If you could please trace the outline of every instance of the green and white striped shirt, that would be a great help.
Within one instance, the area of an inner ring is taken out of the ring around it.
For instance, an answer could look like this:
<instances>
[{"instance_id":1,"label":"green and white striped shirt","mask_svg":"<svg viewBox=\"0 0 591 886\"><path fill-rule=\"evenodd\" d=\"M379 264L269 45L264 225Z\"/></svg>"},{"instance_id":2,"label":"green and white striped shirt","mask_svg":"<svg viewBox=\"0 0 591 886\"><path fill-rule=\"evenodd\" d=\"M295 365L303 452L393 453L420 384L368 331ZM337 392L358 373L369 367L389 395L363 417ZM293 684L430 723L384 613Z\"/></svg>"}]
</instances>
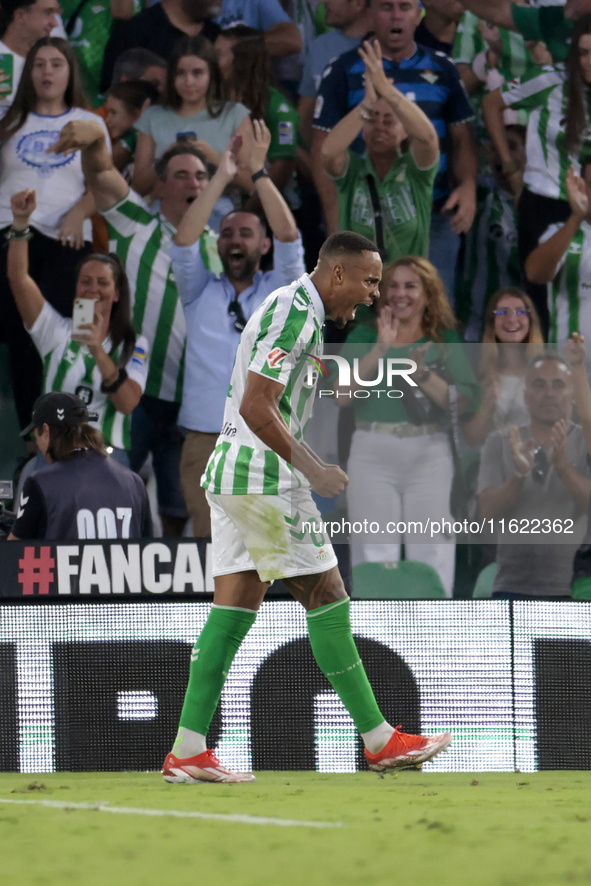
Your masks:
<instances>
[{"instance_id":1,"label":"green and white striped shirt","mask_svg":"<svg viewBox=\"0 0 591 886\"><path fill-rule=\"evenodd\" d=\"M556 199L567 199L566 188L566 173L570 165L574 165L576 173L580 175L580 164L577 156L566 152L564 120L567 108L568 85L563 64L543 67L501 88L505 106L520 109L525 109L530 112L527 130L527 159L524 181L532 192ZM588 121L591 108L588 90L586 110ZM589 133L587 129L586 141Z\"/></svg>"},{"instance_id":2,"label":"green and white striped shirt","mask_svg":"<svg viewBox=\"0 0 591 886\"><path fill-rule=\"evenodd\" d=\"M477 55L489 48L478 26L482 20L471 12L466 11L459 22L452 51L452 61L456 64L465 64L471 67ZM527 49L524 38L521 34L501 28L498 28L502 46L498 69L506 81L523 76L532 63L531 55Z\"/></svg>"},{"instance_id":3,"label":"green and white striped shirt","mask_svg":"<svg viewBox=\"0 0 591 886\"><path fill-rule=\"evenodd\" d=\"M149 396L169 401L181 402L182 394L186 326L168 251L176 230L160 213L152 213L143 199L131 189L125 200L102 213L109 226L110 246L124 263L129 281L132 304L132 321L137 334L146 336L150 350L149 370L145 393ZM217 250L217 236L207 227L201 238L201 255L206 268L219 276L223 268Z\"/></svg>"},{"instance_id":4,"label":"green and white striped shirt","mask_svg":"<svg viewBox=\"0 0 591 886\"><path fill-rule=\"evenodd\" d=\"M591 226L585 220L576 233L558 266L554 280L548 284L548 304L550 316L549 342L554 344L566 342L574 331L591 337ZM547 242L563 225L554 224L549 226L540 239L540 243Z\"/></svg>"},{"instance_id":5,"label":"green and white striped shirt","mask_svg":"<svg viewBox=\"0 0 591 886\"><path fill-rule=\"evenodd\" d=\"M98 421L90 423L101 431L108 446L129 450L131 445L130 434L131 414L126 415L116 410L109 396L101 391L102 377L94 358L83 344L72 340L72 320L62 316L46 301L40 314L29 332L43 360L44 368L43 394L53 391L64 391L77 394L92 411L98 413ZM138 335L133 353L125 367L129 377L138 383L143 392L146 384L149 357L147 339ZM103 344L105 351L110 354L112 343L108 337ZM116 363L120 354L120 347L111 356Z\"/></svg>"},{"instance_id":6,"label":"green and white striped shirt","mask_svg":"<svg viewBox=\"0 0 591 886\"><path fill-rule=\"evenodd\" d=\"M281 414L288 425L294 439L301 440L312 412L315 388L306 384L308 356L320 356L323 343L324 306L317 290L309 276L305 274L289 286L278 289L269 295L252 316L243 332L237 351L225 408L223 428L201 481L203 488L217 494L277 494L297 487L309 488L308 480L266 445L250 430L239 412L249 370L275 380L285 386L279 404Z\"/></svg>"},{"instance_id":7,"label":"green and white striped shirt","mask_svg":"<svg viewBox=\"0 0 591 886\"><path fill-rule=\"evenodd\" d=\"M483 330L485 308L491 295L502 286L516 286L521 284L521 264L518 257L516 215L513 196L497 187L493 189L479 188L477 195L477 210L473 225L466 235L462 245L456 274L455 295L455 307L456 315L464 330L465 341L480 342Z\"/></svg>"}]
</instances>

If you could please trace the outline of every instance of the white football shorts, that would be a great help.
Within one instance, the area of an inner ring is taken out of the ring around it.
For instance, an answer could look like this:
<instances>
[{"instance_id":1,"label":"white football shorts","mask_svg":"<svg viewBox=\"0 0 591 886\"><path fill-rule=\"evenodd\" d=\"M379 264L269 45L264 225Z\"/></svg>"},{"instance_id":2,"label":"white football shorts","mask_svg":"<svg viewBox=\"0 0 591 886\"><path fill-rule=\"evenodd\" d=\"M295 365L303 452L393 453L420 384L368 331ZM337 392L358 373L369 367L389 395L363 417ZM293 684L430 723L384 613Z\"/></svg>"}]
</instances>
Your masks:
<instances>
[{"instance_id":1,"label":"white football shorts","mask_svg":"<svg viewBox=\"0 0 591 886\"><path fill-rule=\"evenodd\" d=\"M324 572L337 565L337 559L327 535L322 531L320 514L308 489L294 489L274 495L263 494L230 495L205 492L211 511L212 553L212 573L216 576L251 570L257 571L262 582L278 579Z\"/></svg>"}]
</instances>

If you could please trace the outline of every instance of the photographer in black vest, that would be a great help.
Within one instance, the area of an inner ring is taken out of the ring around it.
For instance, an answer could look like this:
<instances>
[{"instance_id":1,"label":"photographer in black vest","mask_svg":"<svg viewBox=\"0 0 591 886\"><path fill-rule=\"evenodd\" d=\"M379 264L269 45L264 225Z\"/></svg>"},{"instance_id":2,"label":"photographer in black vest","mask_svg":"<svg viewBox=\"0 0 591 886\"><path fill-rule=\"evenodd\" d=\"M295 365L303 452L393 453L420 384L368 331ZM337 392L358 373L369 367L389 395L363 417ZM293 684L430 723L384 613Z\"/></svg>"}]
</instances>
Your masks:
<instances>
[{"instance_id":1,"label":"photographer in black vest","mask_svg":"<svg viewBox=\"0 0 591 886\"><path fill-rule=\"evenodd\" d=\"M83 401L73 393L53 392L41 396L34 404L32 422L22 433L33 431L38 446L49 464L25 482L18 505L17 516L8 540L35 539L68 540L134 538L151 536L152 528L147 493L140 477L107 456L101 433L87 422L95 419Z\"/></svg>"}]
</instances>

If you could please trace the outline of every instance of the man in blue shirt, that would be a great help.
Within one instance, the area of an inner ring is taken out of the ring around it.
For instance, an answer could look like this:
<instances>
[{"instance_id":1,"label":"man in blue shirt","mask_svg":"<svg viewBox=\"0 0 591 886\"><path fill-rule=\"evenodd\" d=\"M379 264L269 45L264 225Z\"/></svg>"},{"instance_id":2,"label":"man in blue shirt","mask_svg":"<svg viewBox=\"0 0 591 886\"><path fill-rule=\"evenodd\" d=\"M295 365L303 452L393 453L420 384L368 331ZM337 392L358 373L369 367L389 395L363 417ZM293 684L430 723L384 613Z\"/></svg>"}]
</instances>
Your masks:
<instances>
[{"instance_id":1,"label":"man in blue shirt","mask_svg":"<svg viewBox=\"0 0 591 886\"><path fill-rule=\"evenodd\" d=\"M385 70L400 91L417 103L433 123L440 138L441 164L435 184L431 236L430 259L440 272L449 296L453 293L455 265L460 242L459 235L470 228L475 214L477 158L469 122L472 118L472 112L454 65L441 54L414 43L414 33L422 16L417 0L372 0L375 36L380 44ZM330 234L338 228L338 212L336 191L321 168L320 155L323 141L335 124L364 98L364 65L356 49L342 55L325 71L316 102L314 117L314 175L324 206ZM352 148L363 153L363 142L359 138Z\"/></svg>"},{"instance_id":2,"label":"man in blue shirt","mask_svg":"<svg viewBox=\"0 0 591 886\"><path fill-rule=\"evenodd\" d=\"M302 39L297 26L290 18L283 8L279 0L223 0L222 13L214 20L223 30L240 23L265 33L265 42L270 55L274 58L282 57L301 52L302 48Z\"/></svg>"},{"instance_id":3,"label":"man in blue shirt","mask_svg":"<svg viewBox=\"0 0 591 886\"><path fill-rule=\"evenodd\" d=\"M325 68L342 54L359 46L362 38L371 30L371 19L367 0L325 0L326 24L332 29L314 39L307 57L299 88L299 96L298 111L300 115L300 131L307 144L311 144L313 111L315 100Z\"/></svg>"},{"instance_id":4,"label":"man in blue shirt","mask_svg":"<svg viewBox=\"0 0 591 886\"><path fill-rule=\"evenodd\" d=\"M251 316L268 295L276 289L288 285L305 273L303 246L295 221L284 199L264 170L271 135L264 122L254 121L255 137L250 162L256 192L274 236L274 270L265 273L260 270L261 259L271 248L264 221L256 214L240 211L232 212L221 222L218 249L224 271L219 278L205 267L201 254L200 238L215 203L238 170L231 149L224 154L217 171L201 196L191 205L177 231L170 249L173 270L186 321L187 340L182 404L177 423L187 429L180 465L182 489L193 524L193 534L198 537L210 536L209 508L200 479L222 428L225 403L235 356L242 330Z\"/></svg>"}]
</instances>

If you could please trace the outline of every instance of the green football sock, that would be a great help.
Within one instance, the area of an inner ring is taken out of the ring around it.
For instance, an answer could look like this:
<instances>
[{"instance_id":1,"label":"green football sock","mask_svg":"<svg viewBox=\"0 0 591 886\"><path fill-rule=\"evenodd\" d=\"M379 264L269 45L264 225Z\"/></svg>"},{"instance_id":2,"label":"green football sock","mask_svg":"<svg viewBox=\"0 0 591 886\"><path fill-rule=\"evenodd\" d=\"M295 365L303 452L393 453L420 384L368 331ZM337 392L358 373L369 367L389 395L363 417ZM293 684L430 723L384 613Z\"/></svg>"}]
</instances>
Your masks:
<instances>
[{"instance_id":1,"label":"green football sock","mask_svg":"<svg viewBox=\"0 0 591 886\"><path fill-rule=\"evenodd\" d=\"M341 601L323 606L307 613L307 621L312 651L319 666L333 687L351 716L360 733L368 732L384 722L384 717L379 709L362 663L352 635L349 616L349 597Z\"/></svg>"},{"instance_id":2,"label":"green football sock","mask_svg":"<svg viewBox=\"0 0 591 886\"><path fill-rule=\"evenodd\" d=\"M192 651L189 680L180 720L180 726L206 736L221 695L231 664L242 642L255 621L257 612L245 609L219 606L214 604L204 627Z\"/></svg>"}]
</instances>

